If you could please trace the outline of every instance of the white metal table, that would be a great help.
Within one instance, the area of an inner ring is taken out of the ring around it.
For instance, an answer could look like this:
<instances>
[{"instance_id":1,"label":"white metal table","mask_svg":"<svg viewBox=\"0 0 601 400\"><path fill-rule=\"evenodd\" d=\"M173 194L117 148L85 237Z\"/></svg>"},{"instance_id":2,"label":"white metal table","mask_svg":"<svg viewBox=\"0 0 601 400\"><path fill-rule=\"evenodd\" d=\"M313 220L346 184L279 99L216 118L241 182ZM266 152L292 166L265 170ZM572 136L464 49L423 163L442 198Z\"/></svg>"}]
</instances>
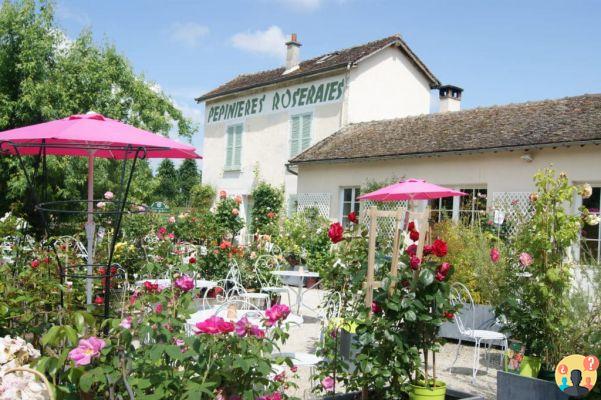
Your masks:
<instances>
[{"instance_id":1,"label":"white metal table","mask_svg":"<svg viewBox=\"0 0 601 400\"><path fill-rule=\"evenodd\" d=\"M311 289L315 287L319 282L318 282L304 290L303 289L304 278L319 278L319 273L303 270L291 271L281 270L271 271L272 274L280 276L288 277L292 277L299 278L296 293L297 293L296 300L294 306L296 306L296 313L300 315L300 310L301 306L306 308L316 313L316 310L304 303L303 300L304 293Z\"/></svg>"}]
</instances>

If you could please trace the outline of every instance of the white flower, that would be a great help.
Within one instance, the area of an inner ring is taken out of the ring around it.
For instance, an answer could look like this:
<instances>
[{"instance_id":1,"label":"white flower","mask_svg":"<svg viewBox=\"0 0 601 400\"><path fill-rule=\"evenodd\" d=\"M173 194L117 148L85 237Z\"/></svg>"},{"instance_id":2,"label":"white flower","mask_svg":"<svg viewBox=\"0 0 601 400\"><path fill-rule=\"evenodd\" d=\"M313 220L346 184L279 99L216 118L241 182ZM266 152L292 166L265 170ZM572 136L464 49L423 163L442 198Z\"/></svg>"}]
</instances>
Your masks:
<instances>
[{"instance_id":1,"label":"white flower","mask_svg":"<svg viewBox=\"0 0 601 400\"><path fill-rule=\"evenodd\" d=\"M579 189L579 192L582 198L585 199L591 197L593 190L590 184L586 183L587 184L582 184Z\"/></svg>"},{"instance_id":2,"label":"white flower","mask_svg":"<svg viewBox=\"0 0 601 400\"><path fill-rule=\"evenodd\" d=\"M45 400L50 398L46 388L42 383L38 382L33 374L19 371L4 375L0 386L0 400L13 400L17 399L40 400Z\"/></svg>"},{"instance_id":3,"label":"white flower","mask_svg":"<svg viewBox=\"0 0 601 400\"><path fill-rule=\"evenodd\" d=\"M113 192L109 191L108 191L104 193L104 198L108 200L112 200L114 196Z\"/></svg>"},{"instance_id":4,"label":"white flower","mask_svg":"<svg viewBox=\"0 0 601 400\"><path fill-rule=\"evenodd\" d=\"M10 211L8 212L6 212L4 216L1 219L0 217L0 222L4 222L12 215Z\"/></svg>"},{"instance_id":5,"label":"white flower","mask_svg":"<svg viewBox=\"0 0 601 400\"><path fill-rule=\"evenodd\" d=\"M98 202L97 204L97 208L101 209L105 208L106 204L105 202Z\"/></svg>"},{"instance_id":6,"label":"white flower","mask_svg":"<svg viewBox=\"0 0 601 400\"><path fill-rule=\"evenodd\" d=\"M174 216L170 216L172 217L169 217L168 221L170 224L174 224L176 222L176 218Z\"/></svg>"},{"instance_id":7,"label":"white flower","mask_svg":"<svg viewBox=\"0 0 601 400\"><path fill-rule=\"evenodd\" d=\"M594 226L598 225L600 221L600 219L599 215L593 214L588 214L585 218L585 222L589 225Z\"/></svg>"}]
</instances>

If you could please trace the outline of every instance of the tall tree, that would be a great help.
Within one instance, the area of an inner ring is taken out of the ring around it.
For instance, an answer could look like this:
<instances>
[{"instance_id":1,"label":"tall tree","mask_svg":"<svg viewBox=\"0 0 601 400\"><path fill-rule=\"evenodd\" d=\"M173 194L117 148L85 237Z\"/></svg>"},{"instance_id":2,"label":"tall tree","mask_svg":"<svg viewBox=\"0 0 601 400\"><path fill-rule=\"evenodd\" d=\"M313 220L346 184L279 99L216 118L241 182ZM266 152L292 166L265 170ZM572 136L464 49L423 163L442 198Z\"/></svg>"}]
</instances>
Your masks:
<instances>
[{"instance_id":1,"label":"tall tree","mask_svg":"<svg viewBox=\"0 0 601 400\"><path fill-rule=\"evenodd\" d=\"M141 75L135 73L127 59L110 43L95 44L89 31L85 31L74 41L68 40L55 22L52 3L32 0L5 0L0 9L0 130L4 130L47 121L89 111L95 111L141 128L166 135L176 128L178 135L190 137L196 129L173 104L171 100ZM66 157L48 157L48 200L85 198L87 165L85 159ZM26 193L25 181L13 157L0 157L0 192L7 194L0 197L0 214L10 208L18 208ZM105 190L115 190L117 185L116 161L96 160L96 196L100 196ZM148 201L153 183L148 164L142 162L133 182L132 190L138 201ZM33 160L29 156L27 162L31 164Z\"/></svg>"},{"instance_id":2,"label":"tall tree","mask_svg":"<svg viewBox=\"0 0 601 400\"><path fill-rule=\"evenodd\" d=\"M185 159L181 164L178 169L178 183L179 205L186 205L186 204L190 198L190 194L191 190L196 184L200 184L200 177L195 159Z\"/></svg>"},{"instance_id":3,"label":"tall tree","mask_svg":"<svg viewBox=\"0 0 601 400\"><path fill-rule=\"evenodd\" d=\"M176 201L178 192L177 177L177 172L173 162L169 159L163 159L158 168L157 175L157 186L155 191L155 195L158 200L167 202L168 205L173 206Z\"/></svg>"}]
</instances>

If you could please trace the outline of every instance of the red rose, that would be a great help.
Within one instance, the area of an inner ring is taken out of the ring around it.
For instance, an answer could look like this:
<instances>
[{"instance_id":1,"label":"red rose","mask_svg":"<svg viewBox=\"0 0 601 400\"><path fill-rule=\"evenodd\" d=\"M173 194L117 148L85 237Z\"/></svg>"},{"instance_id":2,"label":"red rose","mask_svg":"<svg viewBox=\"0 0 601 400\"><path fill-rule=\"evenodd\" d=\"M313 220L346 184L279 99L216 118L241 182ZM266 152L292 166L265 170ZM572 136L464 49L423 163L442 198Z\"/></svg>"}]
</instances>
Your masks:
<instances>
[{"instance_id":1,"label":"red rose","mask_svg":"<svg viewBox=\"0 0 601 400\"><path fill-rule=\"evenodd\" d=\"M343 234L344 230L341 224L337 222L331 224L329 229L328 231L328 235L331 240L333 243L337 243L343 240Z\"/></svg>"},{"instance_id":2,"label":"red rose","mask_svg":"<svg viewBox=\"0 0 601 400\"><path fill-rule=\"evenodd\" d=\"M41 262L37 259L35 259L30 262L30 266L35 269L39 267L40 263Z\"/></svg>"},{"instance_id":3,"label":"red rose","mask_svg":"<svg viewBox=\"0 0 601 400\"><path fill-rule=\"evenodd\" d=\"M438 257L443 257L447 254L448 250L446 242L440 239L436 239L433 244L433 253Z\"/></svg>"},{"instance_id":4,"label":"red rose","mask_svg":"<svg viewBox=\"0 0 601 400\"><path fill-rule=\"evenodd\" d=\"M223 250L227 249L231 247L231 242L227 241L225 241L225 240L221 242L220 247Z\"/></svg>"},{"instance_id":5,"label":"red rose","mask_svg":"<svg viewBox=\"0 0 601 400\"><path fill-rule=\"evenodd\" d=\"M438 271L441 273L446 276L450 270L451 268L451 264L447 262L444 262L439 266Z\"/></svg>"},{"instance_id":6,"label":"red rose","mask_svg":"<svg viewBox=\"0 0 601 400\"><path fill-rule=\"evenodd\" d=\"M450 320L454 318L454 314L451 312L444 312L443 316L446 318Z\"/></svg>"},{"instance_id":7,"label":"red rose","mask_svg":"<svg viewBox=\"0 0 601 400\"><path fill-rule=\"evenodd\" d=\"M423 252L424 255L428 255L432 254L434 250L434 246L432 245L424 245Z\"/></svg>"},{"instance_id":8,"label":"red rose","mask_svg":"<svg viewBox=\"0 0 601 400\"><path fill-rule=\"evenodd\" d=\"M439 272L438 271L435 275L435 279L441 282L446 278L446 275L443 274Z\"/></svg>"},{"instance_id":9,"label":"red rose","mask_svg":"<svg viewBox=\"0 0 601 400\"><path fill-rule=\"evenodd\" d=\"M196 258L194 257L190 257L188 261L190 265L191 264L195 264L196 262Z\"/></svg>"},{"instance_id":10,"label":"red rose","mask_svg":"<svg viewBox=\"0 0 601 400\"><path fill-rule=\"evenodd\" d=\"M418 257L414 256L411 256L410 259L410 266L412 270L417 270L419 267L421 263L421 261Z\"/></svg>"},{"instance_id":11,"label":"red rose","mask_svg":"<svg viewBox=\"0 0 601 400\"><path fill-rule=\"evenodd\" d=\"M47 264L50 262L50 258L49 257L45 257L43 260L44 263Z\"/></svg>"},{"instance_id":12,"label":"red rose","mask_svg":"<svg viewBox=\"0 0 601 400\"><path fill-rule=\"evenodd\" d=\"M353 223L357 224L358 222L357 216L355 212L352 212L348 214L348 220Z\"/></svg>"},{"instance_id":13,"label":"red rose","mask_svg":"<svg viewBox=\"0 0 601 400\"><path fill-rule=\"evenodd\" d=\"M101 305L105 302L104 301L103 297L99 296L96 296L95 300L94 298L94 303L97 305Z\"/></svg>"},{"instance_id":14,"label":"red rose","mask_svg":"<svg viewBox=\"0 0 601 400\"><path fill-rule=\"evenodd\" d=\"M270 211L270 212L267 213L267 217L270 219L273 219L275 217L275 213Z\"/></svg>"},{"instance_id":15,"label":"red rose","mask_svg":"<svg viewBox=\"0 0 601 400\"><path fill-rule=\"evenodd\" d=\"M410 232L415 231L415 223L416 222L412 221L408 224L408 228L407 228Z\"/></svg>"},{"instance_id":16,"label":"red rose","mask_svg":"<svg viewBox=\"0 0 601 400\"><path fill-rule=\"evenodd\" d=\"M419 232L415 230L411 230L409 235L410 239L415 242L419 240Z\"/></svg>"},{"instance_id":17,"label":"red rose","mask_svg":"<svg viewBox=\"0 0 601 400\"><path fill-rule=\"evenodd\" d=\"M405 249L405 253L410 256L415 256L417 252L417 246L416 244L412 244Z\"/></svg>"},{"instance_id":18,"label":"red rose","mask_svg":"<svg viewBox=\"0 0 601 400\"><path fill-rule=\"evenodd\" d=\"M371 307L371 311L375 314L377 314L381 313L382 309L381 308L376 302L372 302Z\"/></svg>"}]
</instances>

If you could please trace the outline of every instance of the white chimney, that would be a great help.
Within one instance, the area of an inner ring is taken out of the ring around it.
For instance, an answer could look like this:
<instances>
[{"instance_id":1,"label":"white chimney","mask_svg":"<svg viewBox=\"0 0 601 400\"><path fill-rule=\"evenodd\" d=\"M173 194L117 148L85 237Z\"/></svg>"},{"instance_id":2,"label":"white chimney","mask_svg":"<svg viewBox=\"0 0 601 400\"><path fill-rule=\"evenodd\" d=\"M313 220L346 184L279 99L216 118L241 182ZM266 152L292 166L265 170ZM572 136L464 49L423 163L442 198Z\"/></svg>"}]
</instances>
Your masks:
<instances>
[{"instance_id":1,"label":"white chimney","mask_svg":"<svg viewBox=\"0 0 601 400\"><path fill-rule=\"evenodd\" d=\"M289 41L285 43L287 48L286 61L286 69L285 73L297 69L300 62L300 49L301 43L297 41L297 34L293 32Z\"/></svg>"},{"instance_id":2,"label":"white chimney","mask_svg":"<svg viewBox=\"0 0 601 400\"><path fill-rule=\"evenodd\" d=\"M463 89L456 86L450 85L444 85L439 88L439 112L443 113L459 111L460 110L461 100Z\"/></svg>"}]
</instances>

